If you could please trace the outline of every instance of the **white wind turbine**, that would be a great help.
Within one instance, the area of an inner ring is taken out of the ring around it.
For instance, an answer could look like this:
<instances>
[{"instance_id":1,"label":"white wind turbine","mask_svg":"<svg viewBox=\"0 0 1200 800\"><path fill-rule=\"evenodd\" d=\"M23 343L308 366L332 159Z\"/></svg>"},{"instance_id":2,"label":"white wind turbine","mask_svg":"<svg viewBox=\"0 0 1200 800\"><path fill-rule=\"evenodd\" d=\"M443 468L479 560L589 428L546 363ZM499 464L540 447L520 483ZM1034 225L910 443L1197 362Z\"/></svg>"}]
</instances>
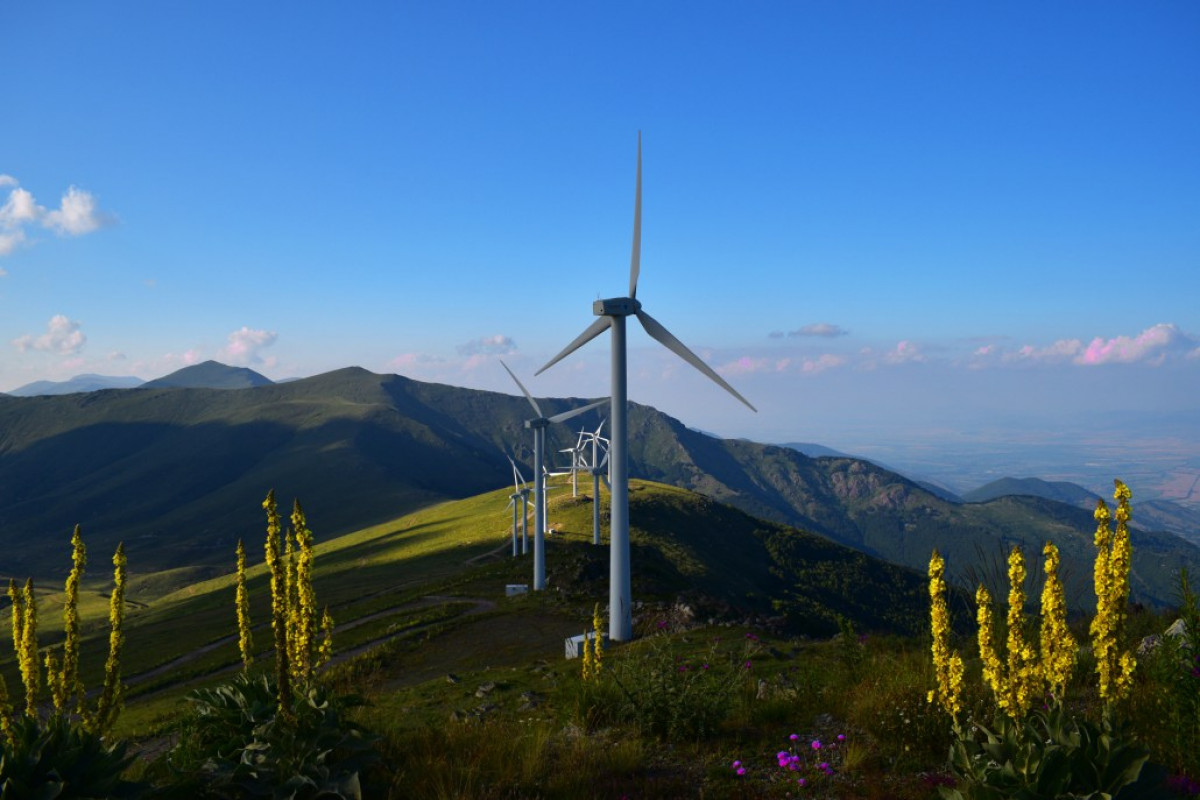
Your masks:
<instances>
[{"instance_id":1,"label":"white wind turbine","mask_svg":"<svg viewBox=\"0 0 1200 800\"><path fill-rule=\"evenodd\" d=\"M610 570L610 640L627 641L632 638L632 611L628 507L626 321L627 316L635 316L649 335L700 371L755 412L754 407L688 348L642 309L641 303L635 298L640 266L642 159L641 136L639 131L633 239L628 297L598 300L593 303L593 313L599 318L535 374L539 374L606 330L611 330L611 455Z\"/></svg>"},{"instance_id":2,"label":"white wind turbine","mask_svg":"<svg viewBox=\"0 0 1200 800\"><path fill-rule=\"evenodd\" d=\"M545 450L545 431L549 424L564 421L603 405L607 400L602 400L549 417L544 416L538 404L511 370L501 361L502 365L512 378L535 410L537 417L524 422L525 427L532 430L534 435L534 479L535 495L534 499L535 515L534 538L534 569L533 590L538 591L545 589L545 501L543 470Z\"/></svg>"},{"instance_id":3,"label":"white wind turbine","mask_svg":"<svg viewBox=\"0 0 1200 800\"><path fill-rule=\"evenodd\" d=\"M520 553L524 554L528 552L527 526L529 489L514 460L509 456L510 465L512 465L514 482L514 492L510 497L509 507L513 507L513 527L512 531L513 543L513 557L518 556L517 535L517 500L521 501L520 527L521 531L520 539L521 543Z\"/></svg>"}]
</instances>

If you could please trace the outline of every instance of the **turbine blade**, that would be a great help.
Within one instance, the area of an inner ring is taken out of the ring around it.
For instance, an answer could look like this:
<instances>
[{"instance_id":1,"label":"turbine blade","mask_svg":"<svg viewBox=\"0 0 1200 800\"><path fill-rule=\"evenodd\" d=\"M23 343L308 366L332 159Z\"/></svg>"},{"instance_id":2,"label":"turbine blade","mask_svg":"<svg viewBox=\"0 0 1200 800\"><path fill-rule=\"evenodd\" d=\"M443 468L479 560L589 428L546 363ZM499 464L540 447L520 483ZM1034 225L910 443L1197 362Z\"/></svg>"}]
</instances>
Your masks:
<instances>
[{"instance_id":1,"label":"turbine blade","mask_svg":"<svg viewBox=\"0 0 1200 800\"><path fill-rule=\"evenodd\" d=\"M607 489L611 492L612 489L611 484L607 475L601 474L601 479Z\"/></svg>"},{"instance_id":2,"label":"turbine blade","mask_svg":"<svg viewBox=\"0 0 1200 800\"><path fill-rule=\"evenodd\" d=\"M734 389L702 360L690 350L663 326L642 310L637 310L636 316L648 334L700 371L727 391L753 411L757 412L756 408Z\"/></svg>"},{"instance_id":3,"label":"turbine blade","mask_svg":"<svg viewBox=\"0 0 1200 800\"><path fill-rule=\"evenodd\" d=\"M559 361L610 327L611 323L611 317L604 316L597 319L590 326L565 348L536 372L535 376L540 374Z\"/></svg>"},{"instance_id":4,"label":"turbine blade","mask_svg":"<svg viewBox=\"0 0 1200 800\"><path fill-rule=\"evenodd\" d=\"M500 362L505 369L516 383L533 407L536 413L539 418L543 416L541 409L537 403L524 386L515 375L501 359Z\"/></svg>"},{"instance_id":5,"label":"turbine blade","mask_svg":"<svg viewBox=\"0 0 1200 800\"><path fill-rule=\"evenodd\" d=\"M514 460L510 457L507 458L512 466L514 481L514 486L515 490L520 491L520 487L525 482Z\"/></svg>"},{"instance_id":6,"label":"turbine blade","mask_svg":"<svg viewBox=\"0 0 1200 800\"><path fill-rule=\"evenodd\" d=\"M609 452L606 450L603 458L597 468L600 469L604 468L607 463L609 459Z\"/></svg>"},{"instance_id":7,"label":"turbine blade","mask_svg":"<svg viewBox=\"0 0 1200 800\"><path fill-rule=\"evenodd\" d=\"M641 220L642 202L642 152L641 131L638 135L638 150L634 225L630 277L629 298L636 298L637 283L640 271Z\"/></svg>"},{"instance_id":8,"label":"turbine blade","mask_svg":"<svg viewBox=\"0 0 1200 800\"><path fill-rule=\"evenodd\" d=\"M562 422L591 410L610 402L610 398L605 398L584 406L550 417L548 421L556 423Z\"/></svg>"}]
</instances>

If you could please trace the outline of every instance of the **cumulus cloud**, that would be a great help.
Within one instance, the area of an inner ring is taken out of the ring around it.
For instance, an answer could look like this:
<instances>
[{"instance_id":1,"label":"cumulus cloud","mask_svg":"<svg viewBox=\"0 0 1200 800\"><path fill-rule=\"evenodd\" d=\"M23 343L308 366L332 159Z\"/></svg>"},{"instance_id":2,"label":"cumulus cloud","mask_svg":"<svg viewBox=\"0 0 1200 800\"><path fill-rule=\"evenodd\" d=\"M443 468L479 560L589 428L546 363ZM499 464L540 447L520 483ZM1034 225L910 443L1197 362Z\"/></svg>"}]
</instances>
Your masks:
<instances>
[{"instance_id":1,"label":"cumulus cloud","mask_svg":"<svg viewBox=\"0 0 1200 800\"><path fill-rule=\"evenodd\" d=\"M221 360L233 365L242 366L265 364L269 366L274 364L274 359L267 359L262 356L260 351L272 345L277 340L277 333L268 331L251 329L245 326L240 329L229 334L227 344L220 354Z\"/></svg>"},{"instance_id":2,"label":"cumulus cloud","mask_svg":"<svg viewBox=\"0 0 1200 800\"><path fill-rule=\"evenodd\" d=\"M802 364L801 368L803 373L813 375L818 374L827 370L842 366L847 363L847 358L831 354L824 354L815 359L805 359Z\"/></svg>"},{"instance_id":3,"label":"cumulus cloud","mask_svg":"<svg viewBox=\"0 0 1200 800\"><path fill-rule=\"evenodd\" d=\"M93 232L108 222L108 217L101 212L93 195L73 185L63 194L58 208L49 210L37 204L31 192L20 187L16 179L6 174L0 176L0 188L12 187L0 208L0 256L9 255L28 239L28 228L38 226L54 232L61 236L78 236Z\"/></svg>"},{"instance_id":4,"label":"cumulus cloud","mask_svg":"<svg viewBox=\"0 0 1200 800\"><path fill-rule=\"evenodd\" d=\"M890 364L899 364L926 361L925 357L921 352L919 347L913 342L907 340L903 340L897 343L896 347L883 355L883 360Z\"/></svg>"},{"instance_id":5,"label":"cumulus cloud","mask_svg":"<svg viewBox=\"0 0 1200 800\"><path fill-rule=\"evenodd\" d=\"M86 337L80 329L80 323L70 319L64 315L54 315L48 323L46 332L36 337L29 334L20 337L11 343L22 352L30 350L49 352L61 355L73 355L79 353L86 343Z\"/></svg>"},{"instance_id":6,"label":"cumulus cloud","mask_svg":"<svg viewBox=\"0 0 1200 800\"><path fill-rule=\"evenodd\" d=\"M515 343L510 337L500 334L475 339L457 347L458 354L466 356L506 355L513 352L517 349Z\"/></svg>"},{"instance_id":7,"label":"cumulus cloud","mask_svg":"<svg viewBox=\"0 0 1200 800\"><path fill-rule=\"evenodd\" d=\"M1048 346L1039 347L1027 344L1015 351L1003 353L1000 359L1006 362L1059 363L1067 361L1076 357L1084 347L1079 339L1061 339Z\"/></svg>"},{"instance_id":8,"label":"cumulus cloud","mask_svg":"<svg viewBox=\"0 0 1200 800\"><path fill-rule=\"evenodd\" d=\"M1161 364L1170 353L1192 351L1196 344L1195 339L1183 333L1175 324L1159 323L1132 337L1122 335L1110 339L1094 338L1085 349L1074 358L1075 363L1082 365L1096 365L1112 363L1141 363Z\"/></svg>"},{"instance_id":9,"label":"cumulus cloud","mask_svg":"<svg viewBox=\"0 0 1200 800\"><path fill-rule=\"evenodd\" d=\"M773 359L763 358L755 358L748 356L742 356L734 361L719 367L717 371L726 375L733 376L775 371L777 362Z\"/></svg>"},{"instance_id":10,"label":"cumulus cloud","mask_svg":"<svg viewBox=\"0 0 1200 800\"><path fill-rule=\"evenodd\" d=\"M94 197L87 192L72 185L62 197L59 209L50 211L45 214L43 225L61 235L79 236L93 231L101 227L102 223Z\"/></svg>"},{"instance_id":11,"label":"cumulus cloud","mask_svg":"<svg viewBox=\"0 0 1200 800\"><path fill-rule=\"evenodd\" d=\"M833 338L848 335L849 332L837 325L825 322L806 324L798 329L788 332L787 337L818 337Z\"/></svg>"}]
</instances>

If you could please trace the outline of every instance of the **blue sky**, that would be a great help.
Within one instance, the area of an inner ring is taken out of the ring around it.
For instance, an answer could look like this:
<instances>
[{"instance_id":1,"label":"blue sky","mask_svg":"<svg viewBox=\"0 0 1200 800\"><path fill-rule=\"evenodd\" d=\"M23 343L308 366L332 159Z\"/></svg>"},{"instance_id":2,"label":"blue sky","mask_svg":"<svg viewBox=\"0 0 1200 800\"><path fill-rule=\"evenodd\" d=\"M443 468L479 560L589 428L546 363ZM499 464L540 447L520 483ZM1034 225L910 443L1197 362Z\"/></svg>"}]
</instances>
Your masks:
<instances>
[{"instance_id":1,"label":"blue sky","mask_svg":"<svg viewBox=\"0 0 1200 800\"><path fill-rule=\"evenodd\" d=\"M643 335L632 333L630 395L706 430L772 441L806 440L846 446L874 437L952 430L984 419L1045 420L1114 411L1160 412L1195 409L1200 383L1200 11L1196 3L463 3L46 3L17 0L0 5L0 46L8 72L0 100L0 391L86 372L151 378L209 357L284 379L346 366L513 392L496 359L503 356L536 395L606 395L607 345L602 338L538 378L532 373L592 321L591 300L626 293L637 133L644 135L644 230L639 300L761 409L755 416Z\"/></svg>"}]
</instances>

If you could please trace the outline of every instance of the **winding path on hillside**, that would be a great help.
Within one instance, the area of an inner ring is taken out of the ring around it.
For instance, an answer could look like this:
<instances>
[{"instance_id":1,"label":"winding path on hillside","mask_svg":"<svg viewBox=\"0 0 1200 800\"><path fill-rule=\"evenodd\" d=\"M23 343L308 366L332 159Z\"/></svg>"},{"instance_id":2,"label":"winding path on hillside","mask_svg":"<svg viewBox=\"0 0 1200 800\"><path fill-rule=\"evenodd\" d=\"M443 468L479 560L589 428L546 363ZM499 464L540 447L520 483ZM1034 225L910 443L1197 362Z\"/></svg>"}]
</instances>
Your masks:
<instances>
[{"instance_id":1,"label":"winding path on hillside","mask_svg":"<svg viewBox=\"0 0 1200 800\"><path fill-rule=\"evenodd\" d=\"M481 614L496 609L496 604L494 600L446 595L426 595L414 601L380 610L335 627L335 634L348 631L375 620L394 614L444 604L462 604L469 603L473 606L458 616L464 617ZM187 665L203 655L223 646L235 643L238 636L230 635L216 640L154 668L127 677L124 682L127 687L134 687ZM444 621L423 624L389 633L335 654L329 664L341 663L389 640L414 635ZM234 664L200 675L190 677L184 683L200 679L233 672L240 668L240 664ZM139 700L153 697L172 688L165 686L138 696ZM260 658L268 658L273 655L274 649L261 653ZM266 624L254 627L257 632L268 629Z\"/></svg>"}]
</instances>

